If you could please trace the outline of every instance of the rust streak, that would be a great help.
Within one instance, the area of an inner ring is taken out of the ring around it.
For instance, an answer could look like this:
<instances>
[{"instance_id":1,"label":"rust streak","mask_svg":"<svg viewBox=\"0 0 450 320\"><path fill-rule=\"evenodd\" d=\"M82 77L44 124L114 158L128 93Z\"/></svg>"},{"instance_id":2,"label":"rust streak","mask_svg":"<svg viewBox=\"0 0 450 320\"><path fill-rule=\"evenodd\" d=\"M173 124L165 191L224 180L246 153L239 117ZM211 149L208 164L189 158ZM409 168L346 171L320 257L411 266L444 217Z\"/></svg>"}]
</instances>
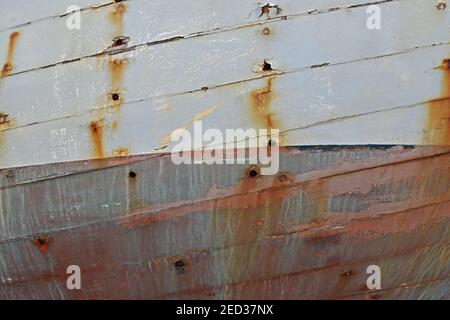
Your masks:
<instances>
[{"instance_id":1,"label":"rust streak","mask_svg":"<svg viewBox=\"0 0 450 320\"><path fill-rule=\"evenodd\" d=\"M89 124L89 131L91 139L92 147L92 153L95 159L96 158L104 158L105 156L103 138L103 129L102 122L103 121L100 120L96 121L91 121Z\"/></svg>"},{"instance_id":2,"label":"rust streak","mask_svg":"<svg viewBox=\"0 0 450 320\"><path fill-rule=\"evenodd\" d=\"M13 69L13 58L15 49L17 42L17 40L20 34L19 32L14 32L10 34L8 48L6 59L1 72L1 77L4 77L10 74Z\"/></svg>"},{"instance_id":3,"label":"rust streak","mask_svg":"<svg viewBox=\"0 0 450 320\"><path fill-rule=\"evenodd\" d=\"M280 125L275 114L274 115L271 109L273 101L275 98L275 94L273 90L273 83L276 77L270 77L263 88L252 91L250 97L250 113L251 117L255 120L256 124L256 129L280 129Z\"/></svg>"},{"instance_id":4,"label":"rust streak","mask_svg":"<svg viewBox=\"0 0 450 320\"><path fill-rule=\"evenodd\" d=\"M108 67L111 79L110 78L111 83L110 88L109 98L113 106L120 106L123 102L123 95L122 97L123 89L123 79L124 71L128 63L128 59L114 59L110 58L108 65Z\"/></svg>"},{"instance_id":5,"label":"rust streak","mask_svg":"<svg viewBox=\"0 0 450 320\"><path fill-rule=\"evenodd\" d=\"M440 96L433 99L428 102L428 113L425 131L426 133L426 144L439 145L450 145L450 58L448 58L443 60L442 64L437 69L442 70L442 91Z\"/></svg>"},{"instance_id":6,"label":"rust streak","mask_svg":"<svg viewBox=\"0 0 450 320\"><path fill-rule=\"evenodd\" d=\"M127 11L128 10L128 6L124 3L118 3L113 6L113 10L112 11L108 13L108 18L111 23L114 27L113 33L113 38L119 36L123 36L124 28L124 15Z\"/></svg>"}]
</instances>

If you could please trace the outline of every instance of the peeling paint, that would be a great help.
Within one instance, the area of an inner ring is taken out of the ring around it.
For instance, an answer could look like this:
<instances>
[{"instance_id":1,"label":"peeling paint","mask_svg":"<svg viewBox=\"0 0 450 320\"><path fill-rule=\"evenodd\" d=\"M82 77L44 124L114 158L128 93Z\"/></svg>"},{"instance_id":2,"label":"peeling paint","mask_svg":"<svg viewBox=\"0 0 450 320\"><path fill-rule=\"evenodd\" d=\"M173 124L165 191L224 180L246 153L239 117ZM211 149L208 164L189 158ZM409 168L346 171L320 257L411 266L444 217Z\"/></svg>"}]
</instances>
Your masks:
<instances>
[{"instance_id":1,"label":"peeling paint","mask_svg":"<svg viewBox=\"0 0 450 320\"><path fill-rule=\"evenodd\" d=\"M129 148L121 146L114 149L112 153L114 157L122 157L127 156L131 153L130 152Z\"/></svg>"},{"instance_id":2,"label":"peeling paint","mask_svg":"<svg viewBox=\"0 0 450 320\"><path fill-rule=\"evenodd\" d=\"M0 131L2 131L10 129L14 127L15 126L14 122L15 123L13 119L10 118L8 114L2 113L0 111Z\"/></svg>"}]
</instances>

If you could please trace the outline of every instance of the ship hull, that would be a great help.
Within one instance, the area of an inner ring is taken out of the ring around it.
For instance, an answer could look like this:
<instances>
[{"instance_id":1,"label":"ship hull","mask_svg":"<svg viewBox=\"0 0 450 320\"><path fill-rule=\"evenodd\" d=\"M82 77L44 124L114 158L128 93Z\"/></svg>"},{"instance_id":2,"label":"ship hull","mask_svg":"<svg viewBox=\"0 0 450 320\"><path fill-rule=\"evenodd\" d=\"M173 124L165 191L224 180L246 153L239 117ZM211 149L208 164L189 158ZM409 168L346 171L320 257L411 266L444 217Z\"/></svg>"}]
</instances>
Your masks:
<instances>
[{"instance_id":1,"label":"ship hull","mask_svg":"<svg viewBox=\"0 0 450 320\"><path fill-rule=\"evenodd\" d=\"M250 176L248 165L174 165L168 154L16 169L2 172L2 237L0 247L0 299L39 299L448 299L449 272L450 164L450 148L444 147L366 146L283 149L280 155L280 174L273 176ZM67 269L72 264L81 268L82 290L69 290ZM381 290L369 290L367 268L373 265L381 268Z\"/></svg>"},{"instance_id":2,"label":"ship hull","mask_svg":"<svg viewBox=\"0 0 450 320\"><path fill-rule=\"evenodd\" d=\"M450 15L446 4L427 0L278 0L274 3L236 0L124 0L62 0L58 1L1 1L0 29L0 299L449 299L450 137ZM209 134L197 136L198 126L221 137L216 145L225 145L232 154L263 140L260 150L280 147L278 172L264 176L263 165L241 156L242 164L176 164L173 158L179 132L195 138L186 149L199 153L206 146L195 143ZM251 134L239 140L249 145L238 145L225 132L240 129Z\"/></svg>"}]
</instances>

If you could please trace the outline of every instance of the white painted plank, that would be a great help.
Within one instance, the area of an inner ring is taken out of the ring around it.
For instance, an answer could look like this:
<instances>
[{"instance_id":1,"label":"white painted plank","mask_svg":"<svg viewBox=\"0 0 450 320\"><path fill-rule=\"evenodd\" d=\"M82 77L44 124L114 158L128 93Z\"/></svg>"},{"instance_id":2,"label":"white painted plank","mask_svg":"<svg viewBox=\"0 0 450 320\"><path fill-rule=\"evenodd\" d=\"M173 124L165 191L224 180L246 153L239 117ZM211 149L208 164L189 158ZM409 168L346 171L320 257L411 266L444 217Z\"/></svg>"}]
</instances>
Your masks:
<instances>
[{"instance_id":1,"label":"white painted plank","mask_svg":"<svg viewBox=\"0 0 450 320\"><path fill-rule=\"evenodd\" d=\"M425 102L440 95L443 78L441 70L435 68L448 54L450 48L449 44L419 49L407 53L308 70L277 76L272 82L272 103L269 110L281 130L287 133L283 140L283 145L360 144L422 144L426 139L428 106ZM163 142L165 136L181 126L192 130L193 119L202 119L205 128L216 128L223 131L228 128L257 128L261 123L255 118L250 101L253 91L265 89L269 78L267 78L171 97L150 99L125 105L119 110L86 112L78 116L2 132L1 167L88 159L93 157L93 143L88 124L96 119L102 127L102 147L106 156L113 155L113 150L119 147L126 147L133 155L156 152ZM371 114L337 121L330 120L352 116L356 114Z\"/></svg>"},{"instance_id":2,"label":"white painted plank","mask_svg":"<svg viewBox=\"0 0 450 320\"><path fill-rule=\"evenodd\" d=\"M13 0L0 0L0 7L2 10L2 17L0 21L0 30L6 29L43 19L50 18L62 15L66 13L68 7L74 5L80 8L87 8L114 2L111 0Z\"/></svg>"},{"instance_id":3,"label":"white painted plank","mask_svg":"<svg viewBox=\"0 0 450 320\"><path fill-rule=\"evenodd\" d=\"M11 32L20 32L20 37L14 57L14 66L13 73L36 68L95 54L102 52L112 44L112 39L117 36L130 36L129 46L163 40L179 36L187 36L197 33L235 26L240 26L266 20L265 16L259 18L259 12L254 10L258 8L257 1L230 0L226 1L216 0L193 0L189 1L181 0L134 0L103 7L96 10L88 10L81 13L81 29L69 30L66 26L67 16L43 21L12 30L0 32L0 61L4 61ZM320 10L334 8L351 4L358 4L376 2L376 0L324 0L320 1L308 0L280 0L276 2L283 10L281 15L295 15L316 9ZM433 13L433 19L437 19L444 14L431 5L429 0L422 0L423 6L426 14ZM405 7L417 5L414 0L403 0ZM360 26L365 27L367 15L359 22ZM65 8L66 3L52 6ZM421 12L422 8L415 8L414 12ZM275 12L270 13L275 17Z\"/></svg>"},{"instance_id":4,"label":"white painted plank","mask_svg":"<svg viewBox=\"0 0 450 320\"><path fill-rule=\"evenodd\" d=\"M111 86L118 86L114 90L122 93L125 104L147 98L186 92L204 87L233 82L261 76L253 71L266 59L270 59L274 68L287 71L324 63L337 63L404 51L415 47L450 41L450 33L443 20L435 19L435 9L427 10L428 0L412 0L408 2L384 3L383 29L379 31L368 30L365 25L367 15L364 7L293 19L269 24L273 34L267 38L261 34L263 25L148 47L115 56L114 58L125 58L129 60L123 72L123 81L116 80L114 85L108 62L110 57L97 57L1 79L0 86L0 111L9 115L17 127L69 116L87 110L103 107L111 103ZM316 96L322 93L313 91L310 96ZM414 7L407 4L414 3Z\"/></svg>"}]
</instances>

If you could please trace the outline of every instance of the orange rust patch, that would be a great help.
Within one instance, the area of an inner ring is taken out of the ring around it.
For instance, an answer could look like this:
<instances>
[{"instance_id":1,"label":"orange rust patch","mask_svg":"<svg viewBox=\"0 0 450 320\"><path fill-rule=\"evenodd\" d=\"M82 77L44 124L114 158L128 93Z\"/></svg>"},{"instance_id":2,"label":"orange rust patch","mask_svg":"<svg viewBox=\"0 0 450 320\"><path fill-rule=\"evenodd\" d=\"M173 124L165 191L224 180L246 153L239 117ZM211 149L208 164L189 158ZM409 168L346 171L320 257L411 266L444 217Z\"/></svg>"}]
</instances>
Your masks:
<instances>
[{"instance_id":1,"label":"orange rust patch","mask_svg":"<svg viewBox=\"0 0 450 320\"><path fill-rule=\"evenodd\" d=\"M11 128L14 127L14 121L9 118L9 115L0 112L0 131L6 130Z\"/></svg>"},{"instance_id":2,"label":"orange rust patch","mask_svg":"<svg viewBox=\"0 0 450 320\"><path fill-rule=\"evenodd\" d=\"M129 155L129 149L126 147L118 147L113 150L113 156L116 157L124 157Z\"/></svg>"},{"instance_id":3,"label":"orange rust patch","mask_svg":"<svg viewBox=\"0 0 450 320\"><path fill-rule=\"evenodd\" d=\"M15 49L17 42L17 40L20 34L19 32L14 32L10 34L10 35L7 54L6 59L1 72L1 77L3 77L9 75L13 69L13 58Z\"/></svg>"},{"instance_id":4,"label":"orange rust patch","mask_svg":"<svg viewBox=\"0 0 450 320\"><path fill-rule=\"evenodd\" d=\"M47 252L47 248L49 243L49 239L47 238L41 238L33 240L34 244L38 246L39 250L43 253L45 253Z\"/></svg>"},{"instance_id":5,"label":"orange rust patch","mask_svg":"<svg viewBox=\"0 0 450 320\"><path fill-rule=\"evenodd\" d=\"M256 125L256 129L281 129L278 121L276 115L272 113L271 109L272 103L275 98L275 95L273 91L273 81L275 80L275 76L270 78L269 77L266 84L263 88L255 90L251 92L250 101L250 114Z\"/></svg>"},{"instance_id":6,"label":"orange rust patch","mask_svg":"<svg viewBox=\"0 0 450 320\"><path fill-rule=\"evenodd\" d=\"M104 158L105 156L103 141L103 129L102 122L101 120L99 121L91 121L88 126L91 139L92 149L92 153L94 158Z\"/></svg>"},{"instance_id":7,"label":"orange rust patch","mask_svg":"<svg viewBox=\"0 0 450 320\"><path fill-rule=\"evenodd\" d=\"M428 102L428 113L426 127L425 131L427 132L426 140L426 144L439 145L450 145L450 59L446 58L438 68L442 71L443 75L442 82L442 91L440 96Z\"/></svg>"}]
</instances>

